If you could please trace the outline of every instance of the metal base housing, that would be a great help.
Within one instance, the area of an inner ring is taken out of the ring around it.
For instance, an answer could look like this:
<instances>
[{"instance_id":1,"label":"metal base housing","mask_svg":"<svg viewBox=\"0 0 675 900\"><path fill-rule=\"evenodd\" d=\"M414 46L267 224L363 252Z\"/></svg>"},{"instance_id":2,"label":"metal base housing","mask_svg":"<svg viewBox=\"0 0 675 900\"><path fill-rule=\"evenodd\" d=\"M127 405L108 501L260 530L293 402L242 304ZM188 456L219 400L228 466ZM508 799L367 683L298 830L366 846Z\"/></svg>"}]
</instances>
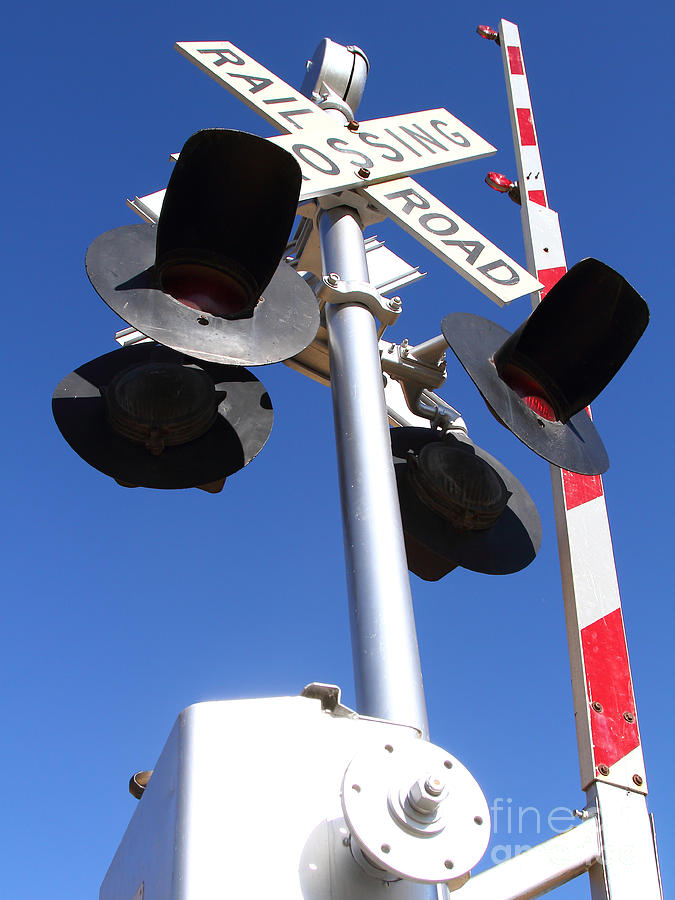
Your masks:
<instances>
[{"instance_id":1,"label":"metal base housing","mask_svg":"<svg viewBox=\"0 0 675 900\"><path fill-rule=\"evenodd\" d=\"M224 897L268 898L281 893L286 900L315 900L331 898L406 900L437 895L435 888L403 881L385 882L365 873L353 856L339 798L344 771L355 754L391 742L420 742L419 732L415 728L360 717L338 704L331 712L322 707L322 700L300 697L200 703L186 708L178 718L101 887L99 900L220 900Z\"/></svg>"}]
</instances>

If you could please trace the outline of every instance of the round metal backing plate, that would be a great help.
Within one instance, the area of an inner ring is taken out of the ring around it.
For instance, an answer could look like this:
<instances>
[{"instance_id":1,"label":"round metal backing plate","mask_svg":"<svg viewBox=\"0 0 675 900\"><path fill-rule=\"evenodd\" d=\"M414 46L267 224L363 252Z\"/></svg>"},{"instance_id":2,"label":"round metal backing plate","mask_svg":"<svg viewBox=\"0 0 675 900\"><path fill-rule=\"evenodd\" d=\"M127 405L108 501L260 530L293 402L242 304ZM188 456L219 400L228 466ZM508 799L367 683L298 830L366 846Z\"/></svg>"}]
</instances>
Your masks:
<instances>
[{"instance_id":1,"label":"round metal backing plate","mask_svg":"<svg viewBox=\"0 0 675 900\"><path fill-rule=\"evenodd\" d=\"M421 740L385 744L359 753L346 768L342 788L342 807L350 832L363 851L381 867L403 878L426 883L450 882L463 877L483 857L490 838L490 820L487 802L478 784L468 770L454 757L438 746ZM417 780L430 775L439 777L447 786L447 797L443 799L439 811L444 827L434 834L411 833L400 824L391 808L402 791L406 793Z\"/></svg>"},{"instance_id":2,"label":"round metal backing plate","mask_svg":"<svg viewBox=\"0 0 675 900\"><path fill-rule=\"evenodd\" d=\"M585 410L572 417L566 424L544 420L526 406L506 383L500 379L492 360L494 354L510 335L510 332L488 319L471 313L452 313L444 318L441 325L444 337L491 409L507 428L533 451L553 464L577 473L589 475L600 474L609 467L609 460L601 438Z\"/></svg>"},{"instance_id":3,"label":"round metal backing plate","mask_svg":"<svg viewBox=\"0 0 675 900\"><path fill-rule=\"evenodd\" d=\"M249 463L260 451L268 439L273 423L271 402L263 384L247 369L199 362L161 346L146 343L113 351L79 367L60 382L53 395L52 405L55 421L66 441L90 465L117 480L148 488L179 489L207 483L229 476ZM176 362L196 365L211 375L217 391L227 391L219 406L217 419L204 435L186 444L168 447L158 456L151 455L142 444L133 442L114 432L107 423L105 402L102 393L115 375L127 368L150 362Z\"/></svg>"},{"instance_id":4,"label":"round metal backing plate","mask_svg":"<svg viewBox=\"0 0 675 900\"><path fill-rule=\"evenodd\" d=\"M156 226L149 224L135 224L114 229L104 233L94 240L87 251L85 263L90 281L101 298L123 319L143 334L166 346L199 359L229 365L264 365L285 360L305 349L315 337L319 324L319 312L316 297L305 281L287 263L281 262L250 318L226 319L189 308L161 290L154 270Z\"/></svg>"},{"instance_id":5,"label":"round metal backing plate","mask_svg":"<svg viewBox=\"0 0 675 900\"><path fill-rule=\"evenodd\" d=\"M405 458L408 450L419 452L426 443L444 440L438 432L423 428L391 428L391 439L404 531L433 552L462 567L482 573L500 575L519 571L531 563L539 551L542 535L541 522L535 505L527 491L514 475L497 460L468 439L452 436L445 438L450 444L466 444L474 449L477 456L492 466L504 482L510 494L506 509L491 528L479 531L461 531L426 506L417 496L408 478Z\"/></svg>"}]
</instances>

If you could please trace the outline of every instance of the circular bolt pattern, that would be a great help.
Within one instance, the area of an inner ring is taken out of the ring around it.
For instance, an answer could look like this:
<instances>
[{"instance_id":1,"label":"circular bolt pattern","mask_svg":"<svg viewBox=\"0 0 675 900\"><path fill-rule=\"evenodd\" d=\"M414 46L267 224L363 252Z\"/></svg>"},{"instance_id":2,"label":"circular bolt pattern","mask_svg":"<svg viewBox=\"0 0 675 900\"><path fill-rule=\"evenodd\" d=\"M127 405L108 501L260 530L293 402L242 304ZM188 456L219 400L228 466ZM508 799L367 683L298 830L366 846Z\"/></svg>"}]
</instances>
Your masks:
<instances>
[{"instance_id":1,"label":"circular bolt pattern","mask_svg":"<svg viewBox=\"0 0 675 900\"><path fill-rule=\"evenodd\" d=\"M369 178L371 173L370 169L364 168L366 167L361 167L361 168L357 170L357 175L362 178L366 179Z\"/></svg>"},{"instance_id":2,"label":"circular bolt pattern","mask_svg":"<svg viewBox=\"0 0 675 900\"><path fill-rule=\"evenodd\" d=\"M602 764L598 766L598 771L601 775L606 776L608 776L610 772L610 767L604 764Z\"/></svg>"},{"instance_id":3,"label":"circular bolt pattern","mask_svg":"<svg viewBox=\"0 0 675 900\"><path fill-rule=\"evenodd\" d=\"M599 713L603 713L603 707L601 703L597 701L593 701L592 706L593 710Z\"/></svg>"},{"instance_id":4,"label":"circular bolt pattern","mask_svg":"<svg viewBox=\"0 0 675 900\"><path fill-rule=\"evenodd\" d=\"M628 712L624 712L622 717L626 720L625 721L631 724L635 722L635 717L632 713Z\"/></svg>"},{"instance_id":5,"label":"circular bolt pattern","mask_svg":"<svg viewBox=\"0 0 675 900\"><path fill-rule=\"evenodd\" d=\"M350 830L352 851L359 850L366 860L393 876L429 884L446 883L457 889L483 855L490 838L489 809L482 791L466 768L440 747L407 735L395 742L378 744L357 754L348 766L343 779L342 806L347 826ZM359 793L353 790L355 784L361 787Z\"/></svg>"},{"instance_id":6,"label":"circular bolt pattern","mask_svg":"<svg viewBox=\"0 0 675 900\"><path fill-rule=\"evenodd\" d=\"M642 786L643 782L643 778L638 774L634 774L632 779L634 783L638 786Z\"/></svg>"}]
</instances>

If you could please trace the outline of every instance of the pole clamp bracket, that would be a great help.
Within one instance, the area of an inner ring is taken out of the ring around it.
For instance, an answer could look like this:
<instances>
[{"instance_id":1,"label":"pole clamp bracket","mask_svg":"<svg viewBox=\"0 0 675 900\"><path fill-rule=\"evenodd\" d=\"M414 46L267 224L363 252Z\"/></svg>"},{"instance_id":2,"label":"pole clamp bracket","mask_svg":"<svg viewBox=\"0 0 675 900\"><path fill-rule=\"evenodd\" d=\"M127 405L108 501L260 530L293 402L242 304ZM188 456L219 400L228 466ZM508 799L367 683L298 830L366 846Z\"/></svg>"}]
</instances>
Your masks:
<instances>
[{"instance_id":1,"label":"pole clamp bracket","mask_svg":"<svg viewBox=\"0 0 675 900\"><path fill-rule=\"evenodd\" d=\"M322 277L320 284L315 292L319 300L337 305L352 304L359 304L365 306L383 325L390 325L396 322L402 310L401 300L397 297L385 298L371 285L362 281L341 281L337 273L331 273Z\"/></svg>"}]
</instances>

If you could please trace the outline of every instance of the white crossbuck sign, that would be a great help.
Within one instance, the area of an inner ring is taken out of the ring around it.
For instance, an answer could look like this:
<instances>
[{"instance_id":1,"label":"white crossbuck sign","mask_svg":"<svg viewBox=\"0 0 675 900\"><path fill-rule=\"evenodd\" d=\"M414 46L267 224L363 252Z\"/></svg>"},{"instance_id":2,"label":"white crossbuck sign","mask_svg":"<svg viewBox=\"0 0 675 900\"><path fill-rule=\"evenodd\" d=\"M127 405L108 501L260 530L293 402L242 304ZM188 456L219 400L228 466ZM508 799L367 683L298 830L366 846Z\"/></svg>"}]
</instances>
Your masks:
<instances>
[{"instance_id":1,"label":"white crossbuck sign","mask_svg":"<svg viewBox=\"0 0 675 900\"><path fill-rule=\"evenodd\" d=\"M541 289L541 284L515 261L408 176L415 173L491 155L496 149L443 108L360 122L357 131L352 131L229 42L182 42L175 45L179 51L285 135L269 139L293 154L301 166L303 177L301 201L354 188L478 289L499 305ZM136 208L156 220L160 212L163 190L136 200Z\"/></svg>"}]
</instances>

